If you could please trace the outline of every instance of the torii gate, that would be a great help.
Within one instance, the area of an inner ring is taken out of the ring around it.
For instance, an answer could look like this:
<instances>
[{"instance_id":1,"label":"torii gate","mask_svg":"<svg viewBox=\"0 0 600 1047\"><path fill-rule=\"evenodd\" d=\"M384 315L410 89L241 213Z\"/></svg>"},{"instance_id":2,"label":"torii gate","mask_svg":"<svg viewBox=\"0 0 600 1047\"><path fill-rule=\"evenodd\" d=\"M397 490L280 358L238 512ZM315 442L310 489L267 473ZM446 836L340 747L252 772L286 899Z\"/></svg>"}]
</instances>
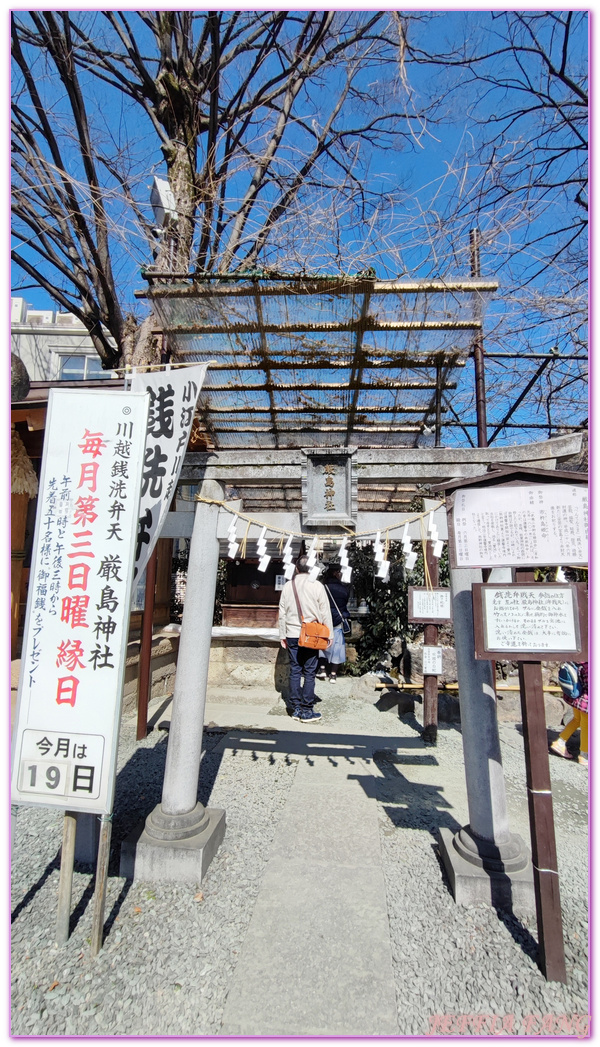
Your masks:
<instances>
[{"instance_id":1,"label":"torii gate","mask_svg":"<svg viewBox=\"0 0 600 1047\"><path fill-rule=\"evenodd\" d=\"M211 362L199 404L200 453L187 455L181 481L198 487L194 513L175 513L164 536L191 535L188 577L162 801L149 816L142 836L123 845L121 874L160 879L200 879L225 833L225 814L196 804L217 567L229 522L220 506L225 499L242 498L246 511L267 524L294 532L340 534L343 527L361 531L391 528L407 517L403 513L420 486L478 475L493 465L553 468L579 453L581 435L560 436L541 443L499 448L450 449L441 447L443 428L469 429L447 398L470 358L474 357L478 434L485 436L483 365L483 302L499 285L479 278L476 264L471 280L377 280L371 272L355 276L323 277L261 273L218 275L144 271L150 289L139 294L152 302L164 344L179 362ZM485 792L486 803L469 812L482 840L497 850L504 879L528 867L523 842L510 833L494 701L482 703L484 721L477 733L480 748L465 759L469 797ZM310 505L310 456L339 454L346 472L345 501L331 517ZM469 693L460 714L471 717L477 693L494 694L491 662L473 663L472 645L462 643L457 653L459 673ZM508 421L516 402L500 428L518 425ZM528 419L528 428L545 427Z\"/></svg>"},{"instance_id":2,"label":"torii gate","mask_svg":"<svg viewBox=\"0 0 600 1047\"><path fill-rule=\"evenodd\" d=\"M123 843L121 875L153 880L201 880L225 833L225 811L205 809L196 800L201 753L213 612L219 555L226 552L226 532L232 516L221 507L226 487L272 485L302 481L302 456L294 450L235 450L187 453L181 480L198 487L194 512L179 510L168 515L165 537L191 537L188 577L162 800L148 818L142 836ZM476 833L499 857L497 879L503 882L512 898L532 897L531 866L528 852L520 837L510 833L495 703L488 698L495 693L491 663L475 660L468 633L469 623L462 622L457 657L461 682L461 717L472 717L477 709L477 749L464 756L470 819ZM525 465L553 469L579 454L582 435L570 434L538 443L500 448L383 448L338 449L352 452L356 506L361 484L409 483L423 485L479 475L488 467ZM358 532L399 527L414 513L357 512L354 521ZM260 512L261 523L292 532L311 532L302 512ZM479 876L489 882L490 872L474 869L474 900L497 899L498 892L475 882ZM481 572L470 572L469 582L481 580ZM254 543L260 530L257 526L247 536ZM329 534L340 536L341 525L330 527Z\"/></svg>"}]
</instances>

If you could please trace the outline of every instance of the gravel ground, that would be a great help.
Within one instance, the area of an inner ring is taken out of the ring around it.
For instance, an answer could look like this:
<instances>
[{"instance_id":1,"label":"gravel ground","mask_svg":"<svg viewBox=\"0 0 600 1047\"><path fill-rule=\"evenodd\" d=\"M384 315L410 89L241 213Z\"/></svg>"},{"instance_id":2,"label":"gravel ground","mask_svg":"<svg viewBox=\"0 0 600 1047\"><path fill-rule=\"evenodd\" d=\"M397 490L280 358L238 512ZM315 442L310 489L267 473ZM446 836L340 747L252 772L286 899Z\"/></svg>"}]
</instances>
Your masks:
<instances>
[{"instance_id":1,"label":"gravel ground","mask_svg":"<svg viewBox=\"0 0 600 1047\"><path fill-rule=\"evenodd\" d=\"M198 799L227 811L226 839L200 885L131 884L118 876L119 841L160 801L167 733L157 727L144 742L136 743L134 719L123 722L105 917L105 945L94 961L90 956L93 879L89 868L75 865L70 941L60 948L54 944L63 813L41 808L18 808L13 853L12 1035L45 1036L133 1035L150 1036L218 1035L224 1006L281 811L294 778L298 757L226 749L223 755L213 752L224 731L207 728ZM516 918L481 905L465 911L454 904L440 865L434 834L440 825L458 828L450 812L425 790L416 790L408 804L393 752L383 749L374 758L383 868L386 884L400 1034L424 1035L444 1015L469 1015L465 1034L477 1033L473 1016L502 1015L507 1033L540 1032L540 1023L527 1016L587 1015L587 860L586 771L565 761L552 760L561 893L569 984L547 983L536 966L536 917ZM515 728L503 725L501 730L507 792L525 800L522 740ZM352 724L357 733L380 717L382 736L398 732L398 718L361 701L352 701ZM462 738L456 726L440 726L436 756L454 766L462 766ZM337 689L323 685L323 725L348 717L349 704L341 680ZM403 721L402 734L418 729L417 721ZM561 1032L556 1022L543 1032Z\"/></svg>"},{"instance_id":2,"label":"gravel ground","mask_svg":"<svg viewBox=\"0 0 600 1047\"><path fill-rule=\"evenodd\" d=\"M569 1026L583 1034L587 1031L588 999L587 870L586 771L559 759L551 763L562 911L568 985L546 982L537 965L537 932L535 915L499 913L484 904L467 909L454 905L434 840L436 828L448 825L454 832L459 827L445 810L425 797L408 809L392 754L381 753L376 759L382 774L378 789L380 831L392 945L392 954L401 1033L421 1035L431 1032L461 1034L461 1020L457 1017L442 1025L442 1016L463 1016L464 1034L528 1034L568 1032L568 1027L558 1016L581 1016ZM525 771L522 740L514 727L501 728L503 764L508 795L516 789L525 803ZM439 760L458 760L463 743L459 730L441 724L436 753Z\"/></svg>"}]
</instances>

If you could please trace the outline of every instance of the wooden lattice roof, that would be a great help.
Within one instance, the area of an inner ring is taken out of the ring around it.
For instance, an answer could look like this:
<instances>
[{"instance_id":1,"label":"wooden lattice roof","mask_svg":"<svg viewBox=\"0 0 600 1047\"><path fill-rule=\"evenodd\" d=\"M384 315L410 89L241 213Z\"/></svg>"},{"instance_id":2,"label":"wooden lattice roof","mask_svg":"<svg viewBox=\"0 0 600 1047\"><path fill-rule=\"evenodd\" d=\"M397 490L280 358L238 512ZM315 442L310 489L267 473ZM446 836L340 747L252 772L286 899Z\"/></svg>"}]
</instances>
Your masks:
<instances>
[{"instance_id":1,"label":"wooden lattice roof","mask_svg":"<svg viewBox=\"0 0 600 1047\"><path fill-rule=\"evenodd\" d=\"M438 431L446 411L441 395L455 388L457 370L463 367L481 324L483 296L497 289L497 283L478 279L458 282L312 278L250 278L198 280L191 277L146 273L150 285L147 293L176 359L190 361L215 360L209 370L199 412L211 445L217 449L262 447L283 448L337 445L374 446L416 446L423 431Z\"/></svg>"}]
</instances>

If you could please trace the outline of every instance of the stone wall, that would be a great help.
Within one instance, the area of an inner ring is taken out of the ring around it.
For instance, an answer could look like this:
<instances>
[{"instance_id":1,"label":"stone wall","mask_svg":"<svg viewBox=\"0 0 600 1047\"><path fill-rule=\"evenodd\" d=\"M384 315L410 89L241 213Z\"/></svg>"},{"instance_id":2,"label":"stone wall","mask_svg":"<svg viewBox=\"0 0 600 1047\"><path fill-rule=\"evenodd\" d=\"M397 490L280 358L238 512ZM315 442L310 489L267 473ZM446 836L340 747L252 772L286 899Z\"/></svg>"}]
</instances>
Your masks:
<instances>
[{"instance_id":1,"label":"stone wall","mask_svg":"<svg viewBox=\"0 0 600 1047\"><path fill-rule=\"evenodd\" d=\"M253 691L276 698L280 694L286 699L288 691L288 656L276 638L249 639L238 637L212 637L209 667L208 686L211 691L222 689L250 695ZM173 694L180 633L165 631L154 636L152 650L152 698ZM380 686L387 680L393 684L394 679L368 673L352 682L351 696L376 703L391 697L402 705L412 705L413 698L395 691L388 692ZM136 709L139 654L139 640L128 645L124 694L124 708L128 713ZM518 691L499 690L497 706L499 722L521 722L520 696ZM557 727L571 719L572 711L557 693L545 692L546 720L548 727ZM452 690L444 692L440 690L438 701L439 722L460 722L458 694ZM456 682L455 651L451 648L443 648L443 677L438 678L440 687ZM422 687L422 647L411 645L413 690L418 693ZM509 675L510 683L519 683L513 679ZM553 682L551 670L548 674Z\"/></svg>"},{"instance_id":2,"label":"stone wall","mask_svg":"<svg viewBox=\"0 0 600 1047\"><path fill-rule=\"evenodd\" d=\"M171 634L156 634L153 638L151 668L151 698L166 696L173 693L175 677L177 656L179 645L179 633ZM140 641L128 642L124 687L123 710L128 714L134 712L137 706L137 700Z\"/></svg>"},{"instance_id":3,"label":"stone wall","mask_svg":"<svg viewBox=\"0 0 600 1047\"><path fill-rule=\"evenodd\" d=\"M208 682L209 687L235 687L245 690L255 687L281 693L287 689L288 673L288 657L277 639L245 640L235 637L228 638L212 637Z\"/></svg>"}]
</instances>

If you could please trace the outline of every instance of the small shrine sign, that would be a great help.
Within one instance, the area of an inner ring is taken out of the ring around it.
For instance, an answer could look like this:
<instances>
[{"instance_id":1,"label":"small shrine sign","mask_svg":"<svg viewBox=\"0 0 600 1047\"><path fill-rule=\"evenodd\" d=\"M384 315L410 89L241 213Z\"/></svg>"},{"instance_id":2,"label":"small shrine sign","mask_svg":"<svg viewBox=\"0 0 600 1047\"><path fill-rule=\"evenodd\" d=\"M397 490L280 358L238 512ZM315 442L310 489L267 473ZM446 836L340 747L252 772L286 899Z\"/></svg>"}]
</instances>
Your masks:
<instances>
[{"instance_id":1,"label":"small shrine sign","mask_svg":"<svg viewBox=\"0 0 600 1047\"><path fill-rule=\"evenodd\" d=\"M451 592L449 588L432 588L408 586L408 621L420 623L448 623L452 621L451 598Z\"/></svg>"},{"instance_id":2,"label":"small shrine sign","mask_svg":"<svg viewBox=\"0 0 600 1047\"><path fill-rule=\"evenodd\" d=\"M355 446L346 448L302 449L302 503L303 525L311 527L327 527L332 526L355 527L358 503L358 481L352 465L352 457L356 450Z\"/></svg>"},{"instance_id":3,"label":"small shrine sign","mask_svg":"<svg viewBox=\"0 0 600 1047\"><path fill-rule=\"evenodd\" d=\"M576 659L587 660L587 601L579 598L578 586L561 583L541 583L523 584L505 583L489 584L475 583L473 589L475 655L479 660L502 656L519 661Z\"/></svg>"},{"instance_id":4,"label":"small shrine sign","mask_svg":"<svg viewBox=\"0 0 600 1047\"><path fill-rule=\"evenodd\" d=\"M442 647L438 645L423 645L423 676L437 676L442 674L443 670L443 658Z\"/></svg>"}]
</instances>

